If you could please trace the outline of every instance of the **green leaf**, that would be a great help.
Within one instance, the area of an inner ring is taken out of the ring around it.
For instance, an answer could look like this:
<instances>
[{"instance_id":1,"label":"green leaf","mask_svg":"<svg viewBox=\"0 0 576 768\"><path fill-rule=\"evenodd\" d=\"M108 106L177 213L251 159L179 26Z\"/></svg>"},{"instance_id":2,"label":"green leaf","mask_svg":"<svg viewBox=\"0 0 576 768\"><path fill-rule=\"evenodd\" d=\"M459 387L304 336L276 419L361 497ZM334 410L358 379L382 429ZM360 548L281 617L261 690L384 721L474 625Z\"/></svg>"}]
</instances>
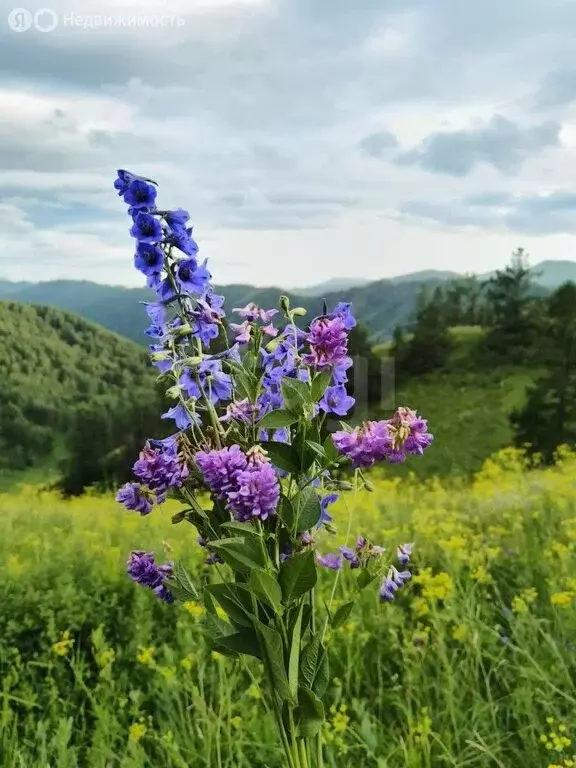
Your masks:
<instances>
[{"instance_id":1,"label":"green leaf","mask_svg":"<svg viewBox=\"0 0 576 768\"><path fill-rule=\"evenodd\" d=\"M299 731L299 735L303 738L309 738L315 736L321 728L325 718L325 712L323 703L313 691L306 687L300 686L298 693L298 706L295 711L295 718Z\"/></svg>"},{"instance_id":2,"label":"green leaf","mask_svg":"<svg viewBox=\"0 0 576 768\"><path fill-rule=\"evenodd\" d=\"M262 441L261 446L267 452L271 462L278 468L290 473L297 473L300 469L300 464L298 455L292 446L286 443L271 441Z\"/></svg>"},{"instance_id":3,"label":"green leaf","mask_svg":"<svg viewBox=\"0 0 576 768\"><path fill-rule=\"evenodd\" d=\"M177 524L185 520L187 515L188 510L182 510L172 515L171 520L172 524Z\"/></svg>"},{"instance_id":4,"label":"green leaf","mask_svg":"<svg viewBox=\"0 0 576 768\"><path fill-rule=\"evenodd\" d=\"M319 458L325 461L327 458L326 452L323 446L316 442L310 440L306 440L306 446Z\"/></svg>"},{"instance_id":5,"label":"green leaf","mask_svg":"<svg viewBox=\"0 0 576 768\"><path fill-rule=\"evenodd\" d=\"M283 495L280 500L277 512L279 517L288 529L292 532L295 524L296 514L290 499Z\"/></svg>"},{"instance_id":6,"label":"green leaf","mask_svg":"<svg viewBox=\"0 0 576 768\"><path fill-rule=\"evenodd\" d=\"M224 561L234 569L242 573L247 574L255 568L266 569L266 564L265 555L257 540L252 537L233 537L215 541L209 543L208 547L221 556Z\"/></svg>"},{"instance_id":7,"label":"green leaf","mask_svg":"<svg viewBox=\"0 0 576 768\"><path fill-rule=\"evenodd\" d=\"M253 656L258 659L262 659L262 653L258 637L255 631L246 629L223 637L218 640L215 645L216 650L224 649L239 654L243 654Z\"/></svg>"},{"instance_id":8,"label":"green leaf","mask_svg":"<svg viewBox=\"0 0 576 768\"><path fill-rule=\"evenodd\" d=\"M313 692L321 699L324 695L328 686L329 680L329 664L328 655L325 648L322 645L320 648L317 669L314 681L312 687Z\"/></svg>"},{"instance_id":9,"label":"green leaf","mask_svg":"<svg viewBox=\"0 0 576 768\"><path fill-rule=\"evenodd\" d=\"M337 629L345 623L354 607L355 603L356 602L352 601L346 603L338 608L333 616L331 621L331 625L333 629Z\"/></svg>"},{"instance_id":10,"label":"green leaf","mask_svg":"<svg viewBox=\"0 0 576 768\"><path fill-rule=\"evenodd\" d=\"M185 568L180 562L176 562L173 569L172 575L169 581L170 588L173 593L175 598L183 600L198 600L199 596L198 592Z\"/></svg>"},{"instance_id":11,"label":"green leaf","mask_svg":"<svg viewBox=\"0 0 576 768\"><path fill-rule=\"evenodd\" d=\"M301 638L302 617L303 603L301 603L298 612L296 620L293 628L291 640L289 659L288 673L289 687L293 698L296 698L298 691L299 669L299 665Z\"/></svg>"},{"instance_id":12,"label":"green leaf","mask_svg":"<svg viewBox=\"0 0 576 768\"><path fill-rule=\"evenodd\" d=\"M280 568L279 582L282 589L283 601L285 603L311 590L315 585L317 581L317 570L313 552L309 550L303 553L295 555L283 563Z\"/></svg>"},{"instance_id":13,"label":"green leaf","mask_svg":"<svg viewBox=\"0 0 576 768\"><path fill-rule=\"evenodd\" d=\"M310 406L313 402L311 394L311 389L309 384L296 378L284 377L281 381L281 389L284 401L288 409L302 412L306 406Z\"/></svg>"},{"instance_id":14,"label":"green leaf","mask_svg":"<svg viewBox=\"0 0 576 768\"><path fill-rule=\"evenodd\" d=\"M256 595L262 598L273 608L276 613L280 613L282 609L281 601L282 599L282 593L279 585L275 578L268 572L261 570L253 570L251 573L249 583L252 590Z\"/></svg>"},{"instance_id":15,"label":"green leaf","mask_svg":"<svg viewBox=\"0 0 576 768\"><path fill-rule=\"evenodd\" d=\"M234 628L229 623L210 613L208 613L203 618L200 627L207 638L213 641L217 641L221 638L234 633Z\"/></svg>"},{"instance_id":16,"label":"green leaf","mask_svg":"<svg viewBox=\"0 0 576 768\"><path fill-rule=\"evenodd\" d=\"M282 701L287 700L291 700L292 698L285 667L284 652L281 635L274 629L258 621L257 628L260 635L275 692Z\"/></svg>"},{"instance_id":17,"label":"green leaf","mask_svg":"<svg viewBox=\"0 0 576 768\"><path fill-rule=\"evenodd\" d=\"M231 521L220 524L220 528L224 528L227 532L229 531L234 535L242 537L246 535L261 538L261 533L250 521L246 522Z\"/></svg>"},{"instance_id":18,"label":"green leaf","mask_svg":"<svg viewBox=\"0 0 576 768\"><path fill-rule=\"evenodd\" d=\"M301 655L300 668L301 676L308 686L311 686L314 680L316 673L321 640L320 639L320 634L318 633L311 638L311 639L304 648Z\"/></svg>"},{"instance_id":19,"label":"green leaf","mask_svg":"<svg viewBox=\"0 0 576 768\"><path fill-rule=\"evenodd\" d=\"M333 462L341 457L333 441L331 433L330 435L329 433L324 441L323 446L325 453L328 459Z\"/></svg>"},{"instance_id":20,"label":"green leaf","mask_svg":"<svg viewBox=\"0 0 576 768\"><path fill-rule=\"evenodd\" d=\"M311 390L311 396L314 403L318 402L323 396L332 379L332 371L327 371L325 372L321 372L315 375L312 381Z\"/></svg>"},{"instance_id":21,"label":"green leaf","mask_svg":"<svg viewBox=\"0 0 576 768\"><path fill-rule=\"evenodd\" d=\"M277 409L279 410L274 410L264 415L257 424L257 427L263 429L277 429L290 426L299 420L299 416L287 410Z\"/></svg>"},{"instance_id":22,"label":"green leaf","mask_svg":"<svg viewBox=\"0 0 576 768\"><path fill-rule=\"evenodd\" d=\"M215 584L210 584L205 586L205 591L215 598L230 619L234 623L243 627L252 627L254 622L252 601L249 590L245 586L235 583L219 583Z\"/></svg>"},{"instance_id":23,"label":"green leaf","mask_svg":"<svg viewBox=\"0 0 576 768\"><path fill-rule=\"evenodd\" d=\"M225 365L234 371L234 380L236 388L239 390L240 399L244 396L251 402L255 401L259 392L261 378L248 370L247 362L245 359L244 364L239 364L234 361L227 360Z\"/></svg>"},{"instance_id":24,"label":"green leaf","mask_svg":"<svg viewBox=\"0 0 576 768\"><path fill-rule=\"evenodd\" d=\"M317 492L311 485L301 491L293 500L297 518L296 531L301 532L309 530L317 524L321 516L321 504Z\"/></svg>"}]
</instances>

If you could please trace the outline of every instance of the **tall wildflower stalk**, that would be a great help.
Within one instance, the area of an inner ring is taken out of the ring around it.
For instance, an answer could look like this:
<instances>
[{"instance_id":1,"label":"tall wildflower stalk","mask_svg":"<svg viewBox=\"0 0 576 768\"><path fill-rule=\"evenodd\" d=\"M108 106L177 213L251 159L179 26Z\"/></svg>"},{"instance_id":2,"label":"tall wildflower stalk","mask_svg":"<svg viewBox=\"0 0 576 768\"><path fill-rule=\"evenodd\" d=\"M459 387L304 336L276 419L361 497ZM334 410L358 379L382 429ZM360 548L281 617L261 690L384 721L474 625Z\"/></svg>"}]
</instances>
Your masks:
<instances>
[{"instance_id":1,"label":"tall wildflower stalk","mask_svg":"<svg viewBox=\"0 0 576 768\"><path fill-rule=\"evenodd\" d=\"M215 295L206 262L200 262L187 210L158 210L156 183L120 169L114 186L128 207L135 246L134 263L158 298L145 306L151 322L147 333L153 340L150 359L159 370L173 404L162 417L173 421L177 431L167 439L147 441L134 465L135 481L119 489L117 499L126 507L147 516L170 495L184 505L171 521L195 525L208 573L196 584L181 563L157 564L154 553L133 550L128 557L128 573L134 581L152 590L163 601L201 600L205 608L204 634L211 649L233 657L252 656L262 662L265 682L264 700L275 718L286 768L310 768L323 765L322 728L325 718L324 700L329 682L329 660L324 640L327 629L335 630L345 623L360 592L377 584L381 600L389 602L408 579L412 544L400 544L392 563L382 548L359 535L355 545L327 553L322 542L334 531L328 507L353 485L336 478L346 466L353 467L355 483L364 483L362 471L379 461L402 462L408 454L419 455L433 442L425 420L402 406L387 420L365 422L353 429L342 421L340 430L329 433L327 419L346 415L354 404L345 387L352 361L348 355L348 333L356 323L349 304L342 303L314 318L304 330L297 323L306 313L281 296L278 309L262 309L253 303L232 310L238 320L224 329L223 297ZM350 600L333 613L314 599L319 567L335 571L346 567L358 574ZM211 342L226 337L225 351L210 353ZM208 510L201 500L210 495Z\"/></svg>"}]
</instances>

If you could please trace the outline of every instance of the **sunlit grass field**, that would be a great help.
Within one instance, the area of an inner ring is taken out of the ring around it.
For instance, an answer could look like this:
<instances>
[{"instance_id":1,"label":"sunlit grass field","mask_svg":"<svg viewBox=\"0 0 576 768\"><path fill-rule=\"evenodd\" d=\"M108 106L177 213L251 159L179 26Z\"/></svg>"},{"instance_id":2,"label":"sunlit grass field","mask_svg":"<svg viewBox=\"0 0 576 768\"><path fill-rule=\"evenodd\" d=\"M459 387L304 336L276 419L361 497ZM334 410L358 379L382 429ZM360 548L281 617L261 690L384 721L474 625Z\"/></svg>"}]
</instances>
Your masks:
<instances>
[{"instance_id":1,"label":"sunlit grass field","mask_svg":"<svg viewBox=\"0 0 576 768\"><path fill-rule=\"evenodd\" d=\"M337 539L322 541L323 552L345 542L349 531L365 533L393 554L396 543L415 540L414 578L392 604L380 604L376 592L366 595L344 628L328 639L331 653L330 721L325 728L327 766L366 768L543 768L576 764L576 457L565 450L555 468L529 471L520 454L508 449L488 462L470 485L386 479L373 473L374 491L351 493L334 507ZM110 497L86 496L69 502L29 486L0 497L0 767L5 768L117 768L276 767L280 765L272 722L261 708L256 685L258 665L242 669L233 660L206 652L200 632L201 605L166 606L125 577L125 558L131 548L166 550L169 557L186 558L190 571L199 577L202 562L192 525L171 525L169 506L143 519L120 508ZM336 597L344 601L351 584L342 571ZM322 574L328 596L334 573Z\"/></svg>"}]
</instances>

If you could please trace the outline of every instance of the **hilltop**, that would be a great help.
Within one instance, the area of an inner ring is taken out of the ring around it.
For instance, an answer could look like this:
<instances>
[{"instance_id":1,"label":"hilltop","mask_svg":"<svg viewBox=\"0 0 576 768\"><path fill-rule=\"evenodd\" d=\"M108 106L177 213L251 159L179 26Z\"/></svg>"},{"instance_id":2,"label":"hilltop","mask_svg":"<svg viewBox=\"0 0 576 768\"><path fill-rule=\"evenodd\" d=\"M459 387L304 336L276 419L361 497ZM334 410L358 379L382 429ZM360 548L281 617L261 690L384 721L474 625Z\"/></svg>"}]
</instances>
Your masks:
<instances>
[{"instance_id":1,"label":"hilltop","mask_svg":"<svg viewBox=\"0 0 576 768\"><path fill-rule=\"evenodd\" d=\"M0 469L26 467L51 452L55 442L66 428L68 412L73 406L124 391L136 399L140 391L153 389L154 375L145 351L133 342L70 313L47 307L22 304L10 301L0 301L0 356L2 360L2 375L0 382Z\"/></svg>"},{"instance_id":2,"label":"hilltop","mask_svg":"<svg viewBox=\"0 0 576 768\"><path fill-rule=\"evenodd\" d=\"M76 313L117 333L141 344L146 344L148 340L144 333L148 323L141 302L154 300L152 293L145 289L103 285L85 281L62 280L39 283L13 283L0 280L0 300L5 298L24 303L43 304ZM354 313L376 340L389 338L395 326L408 322L414 309L422 282L395 283L389 280L382 280L368 285L340 290L320 296L305 296L275 287L265 288L255 288L248 284L216 286L216 290L225 296L227 313L231 314L233 307L241 307L252 301L263 307L276 307L281 293L288 295L293 306L304 306L312 317L323 312L323 301L330 307L343 300L354 302ZM427 282L431 287L442 282L436 280Z\"/></svg>"},{"instance_id":3,"label":"hilltop","mask_svg":"<svg viewBox=\"0 0 576 768\"><path fill-rule=\"evenodd\" d=\"M249 284L236 284L216 286L216 290L225 296L227 313L252 301L263 307L275 307L282 292L289 296L293 306L304 306L312 317L322 311L323 301L330 307L343 300L353 302L355 315L369 332L374 341L382 341L390 338L396 325L405 325L411 320L419 294L423 286L433 289L461 276L454 272L435 270L423 271L367 283L361 278L333 279L319 285L294 291L286 291L278 287L256 288ZM155 300L146 288L131 288L93 283L88 281L60 280L35 283L25 282L12 282L0 279L0 300L8 299L24 303L43 304L76 313L142 345L148 343L144 333L148 321L140 302ZM569 280L576 282L576 262L562 261L544 261L531 268L538 292L546 292ZM493 273L487 273L478 279L487 279Z\"/></svg>"}]
</instances>

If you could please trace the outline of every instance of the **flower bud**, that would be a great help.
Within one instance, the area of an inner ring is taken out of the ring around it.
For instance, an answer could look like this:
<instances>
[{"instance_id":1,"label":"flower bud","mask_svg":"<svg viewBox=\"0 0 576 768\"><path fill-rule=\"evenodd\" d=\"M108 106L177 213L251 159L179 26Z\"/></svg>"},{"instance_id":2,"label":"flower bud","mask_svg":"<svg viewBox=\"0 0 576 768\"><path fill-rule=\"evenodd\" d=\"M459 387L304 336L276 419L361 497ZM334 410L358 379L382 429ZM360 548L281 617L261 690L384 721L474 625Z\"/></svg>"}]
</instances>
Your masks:
<instances>
[{"instance_id":1,"label":"flower bud","mask_svg":"<svg viewBox=\"0 0 576 768\"><path fill-rule=\"evenodd\" d=\"M183 336L191 335L192 330L190 324L184 324L174 329L173 334L176 338Z\"/></svg>"},{"instance_id":2,"label":"flower bud","mask_svg":"<svg viewBox=\"0 0 576 768\"><path fill-rule=\"evenodd\" d=\"M192 357L186 358L182 361L184 365L193 366L199 365L202 362L203 358L199 356L196 356Z\"/></svg>"},{"instance_id":3,"label":"flower bud","mask_svg":"<svg viewBox=\"0 0 576 768\"><path fill-rule=\"evenodd\" d=\"M178 399L180 395L180 387L178 384L173 386L166 390L166 396L171 399Z\"/></svg>"},{"instance_id":4,"label":"flower bud","mask_svg":"<svg viewBox=\"0 0 576 768\"><path fill-rule=\"evenodd\" d=\"M281 310L286 314L288 314L290 307L289 299L286 295L281 295L279 301L279 305Z\"/></svg>"},{"instance_id":5,"label":"flower bud","mask_svg":"<svg viewBox=\"0 0 576 768\"><path fill-rule=\"evenodd\" d=\"M171 354L167 351L154 351L156 352L152 352L150 356L152 361L157 362L158 362L169 359Z\"/></svg>"},{"instance_id":6,"label":"flower bud","mask_svg":"<svg viewBox=\"0 0 576 768\"><path fill-rule=\"evenodd\" d=\"M307 310L305 308L301 307L297 307L291 311L291 314L295 316L299 316L301 317L306 315L307 314Z\"/></svg>"}]
</instances>

